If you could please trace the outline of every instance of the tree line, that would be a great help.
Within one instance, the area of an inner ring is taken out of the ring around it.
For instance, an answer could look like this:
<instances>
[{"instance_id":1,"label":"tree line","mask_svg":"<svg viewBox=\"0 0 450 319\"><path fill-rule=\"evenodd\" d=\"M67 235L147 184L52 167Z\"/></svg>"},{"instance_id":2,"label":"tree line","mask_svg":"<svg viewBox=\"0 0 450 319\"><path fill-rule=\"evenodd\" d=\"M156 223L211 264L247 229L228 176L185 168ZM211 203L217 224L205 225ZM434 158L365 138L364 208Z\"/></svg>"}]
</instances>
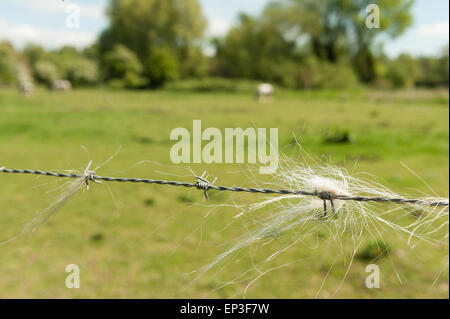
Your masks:
<instances>
[{"instance_id":1,"label":"tree line","mask_svg":"<svg viewBox=\"0 0 450 319\"><path fill-rule=\"evenodd\" d=\"M412 23L411 8L414 0L274 0L267 5L261 14L253 16L243 13L239 15L238 20L224 36L211 39L205 37L207 21L197 0L110 0L107 10L109 24L94 44L82 50L67 46L56 50L46 50L37 44L30 44L18 52L9 42L0 42L0 85L14 85L28 72L38 84L49 85L57 79L68 79L75 87L105 84L113 87L135 89L160 87L168 82L179 79L215 77L259 80L295 89L338 88L350 87L360 83L386 88L421 86L433 87L448 86L449 69L448 46L435 56L413 57L404 53L395 58L388 57L383 50L383 41L399 37ZM373 2L383 9L380 18L380 28L367 29L365 21L367 17L366 7ZM213 47L215 54L211 56L204 55L205 44Z\"/></svg>"}]
</instances>

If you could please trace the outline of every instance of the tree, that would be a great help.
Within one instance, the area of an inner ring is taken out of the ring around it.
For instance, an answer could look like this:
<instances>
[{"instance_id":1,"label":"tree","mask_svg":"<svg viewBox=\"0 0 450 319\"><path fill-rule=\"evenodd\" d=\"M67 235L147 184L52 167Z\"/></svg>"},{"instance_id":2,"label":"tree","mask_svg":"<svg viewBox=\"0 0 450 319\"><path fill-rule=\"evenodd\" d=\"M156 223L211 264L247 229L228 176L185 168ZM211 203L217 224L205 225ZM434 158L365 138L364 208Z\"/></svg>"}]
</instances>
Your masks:
<instances>
[{"instance_id":1,"label":"tree","mask_svg":"<svg viewBox=\"0 0 450 319\"><path fill-rule=\"evenodd\" d=\"M179 64L184 76L189 76L196 73L196 66L203 56L200 47L200 41L206 26L206 21L202 14L200 6L197 0L111 0L108 8L109 26L101 35L99 42L100 55L112 50L118 44L122 44L135 53L142 64L148 64L149 57L160 49L169 50Z\"/></svg>"},{"instance_id":2,"label":"tree","mask_svg":"<svg viewBox=\"0 0 450 319\"><path fill-rule=\"evenodd\" d=\"M24 55L27 59L31 65L33 65L39 60L46 59L48 58L48 54L44 49L42 46L34 44L29 44L24 48L23 53Z\"/></svg>"},{"instance_id":3,"label":"tree","mask_svg":"<svg viewBox=\"0 0 450 319\"><path fill-rule=\"evenodd\" d=\"M248 16L250 15L241 14L237 25L232 28L228 33L224 39L215 39L216 53L214 65L214 72L218 75L230 77L237 77L250 78L277 82L288 86L292 86L296 74L295 63L296 59L295 48L295 42L285 38L276 25L272 21L261 18Z\"/></svg>"},{"instance_id":4,"label":"tree","mask_svg":"<svg viewBox=\"0 0 450 319\"><path fill-rule=\"evenodd\" d=\"M17 80L17 62L14 49L10 43L6 42L0 42L0 85L10 85L14 84Z\"/></svg>"},{"instance_id":5,"label":"tree","mask_svg":"<svg viewBox=\"0 0 450 319\"><path fill-rule=\"evenodd\" d=\"M150 86L155 87L163 86L165 82L176 79L178 76L179 68L178 63L175 57L168 48L156 48L152 50L152 51L144 67L144 73L150 82Z\"/></svg>"},{"instance_id":6,"label":"tree","mask_svg":"<svg viewBox=\"0 0 450 319\"><path fill-rule=\"evenodd\" d=\"M123 45L117 44L113 50L104 54L101 60L101 66L103 73L103 78L119 87L136 88L143 86L148 83L141 75L143 71L143 66L135 54Z\"/></svg>"},{"instance_id":7,"label":"tree","mask_svg":"<svg viewBox=\"0 0 450 319\"><path fill-rule=\"evenodd\" d=\"M441 81L441 83L440 84L448 87L449 85L449 46L448 44L442 49L442 54L439 60L440 64L439 73Z\"/></svg>"},{"instance_id":8,"label":"tree","mask_svg":"<svg viewBox=\"0 0 450 319\"><path fill-rule=\"evenodd\" d=\"M400 88L411 87L415 84L416 80L419 75L419 68L414 58L406 54L402 54L394 60L390 61L388 69L386 76L391 83L394 88Z\"/></svg>"},{"instance_id":9,"label":"tree","mask_svg":"<svg viewBox=\"0 0 450 319\"><path fill-rule=\"evenodd\" d=\"M356 70L361 80L365 82L371 82L375 76L375 64L373 53L380 39L387 36L393 38L403 33L412 23L411 8L414 0L329 0L325 1L309 0L276 0L266 8L265 14L277 18L278 23L285 32L291 31L298 36L307 35L309 44L313 53L320 59L335 63L346 54L351 56L354 60ZM367 28L365 23L368 15L366 9L369 4L376 4L382 11L380 17L380 28Z\"/></svg>"},{"instance_id":10,"label":"tree","mask_svg":"<svg viewBox=\"0 0 450 319\"><path fill-rule=\"evenodd\" d=\"M443 86L449 86L449 56L448 45L443 48L441 56L437 57L419 57L417 61L420 71L416 84L420 86L432 87Z\"/></svg>"}]
</instances>

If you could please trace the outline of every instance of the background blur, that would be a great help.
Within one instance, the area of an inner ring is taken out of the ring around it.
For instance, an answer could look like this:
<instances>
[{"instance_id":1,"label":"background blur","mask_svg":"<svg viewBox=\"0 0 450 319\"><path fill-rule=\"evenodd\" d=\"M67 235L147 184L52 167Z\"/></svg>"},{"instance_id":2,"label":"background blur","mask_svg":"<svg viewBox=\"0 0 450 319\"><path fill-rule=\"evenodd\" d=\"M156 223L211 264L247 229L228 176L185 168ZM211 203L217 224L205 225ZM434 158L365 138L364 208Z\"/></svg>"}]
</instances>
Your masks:
<instances>
[{"instance_id":1,"label":"background blur","mask_svg":"<svg viewBox=\"0 0 450 319\"><path fill-rule=\"evenodd\" d=\"M57 1L4 0L0 4L0 165L5 167L62 170L71 168L82 169L90 158L98 165L122 146L121 152L98 174L172 178L163 173L178 174L178 179L192 180L190 173L170 162L170 131L177 127L191 128L193 119L201 119L204 127L278 127L281 153L302 160L296 149L294 134L309 153L358 172L372 173L382 178L382 183L400 193L431 195L428 187L399 163L404 162L440 195L448 197L448 134L449 32L448 1L370 0L285 0L273 1L165 0ZM228 282L253 266L253 252L242 252L242 259L191 284L188 273L212 261L242 229L242 224L225 228L237 211L224 207L219 214L205 216L208 211L199 192L132 185L103 185L78 196L34 233L0 247L0 297L57 297L152 298L241 296L247 282ZM406 245L406 237L388 233L384 234L390 254L381 254L372 237L361 245L362 252L346 274L349 262L337 256L332 242L311 250L301 246L289 250L265 270L291 262L289 266L264 276L247 291L247 297L312 298L407 298L430 297L448 298L448 246L437 247L421 244L412 249ZM0 242L14 236L55 194L59 181L23 176L0 176ZM245 184L237 164L191 165L198 174L205 168L224 185ZM364 266L376 259L383 271L382 289L366 289ZM264 81L276 85L273 102L261 104L252 98L256 85ZM80 264L82 289L67 289L64 284L66 264ZM374 2L380 7L380 28L366 28L367 6ZM250 202L252 197L233 194L215 194L211 203ZM168 165L162 168L156 164L133 165L144 159ZM283 237L271 244L283 246Z\"/></svg>"}]
</instances>

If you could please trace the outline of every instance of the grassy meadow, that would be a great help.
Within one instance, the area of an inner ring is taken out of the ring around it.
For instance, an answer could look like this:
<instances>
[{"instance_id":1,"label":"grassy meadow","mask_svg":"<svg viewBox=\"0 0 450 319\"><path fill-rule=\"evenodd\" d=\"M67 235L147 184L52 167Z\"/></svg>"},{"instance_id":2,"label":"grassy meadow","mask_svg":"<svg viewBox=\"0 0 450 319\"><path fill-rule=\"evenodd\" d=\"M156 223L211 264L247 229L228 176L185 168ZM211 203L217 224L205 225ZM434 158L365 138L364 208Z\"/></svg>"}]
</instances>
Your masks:
<instances>
[{"instance_id":1,"label":"grassy meadow","mask_svg":"<svg viewBox=\"0 0 450 319\"><path fill-rule=\"evenodd\" d=\"M274 259L261 272L268 271L245 290L251 280L233 280L250 269L255 269L259 250L276 250L289 240L289 235L280 237L265 246L244 248L237 257L211 270L194 282L192 272L207 264L229 247L231 241L244 231L247 223L238 221L230 225L238 211L232 207L210 207L225 204L243 204L258 200L253 194L211 193L211 200L206 202L199 190L165 186L125 183L105 183L101 185L92 184L89 191L80 192L32 234L25 234L16 240L0 246L0 298L207 298L240 297L262 298L449 298L448 247L419 243L412 250L407 244L407 237L388 230L382 236L389 246L389 254L373 255L373 243L370 237L360 245L363 253L351 263L339 253L335 242L323 232L319 246L313 240L299 243ZM178 126L192 130L192 120L201 119L203 128L216 127L223 132L226 127L278 127L280 153L301 161L304 157L295 144L296 138L311 157L345 167L355 173L366 172L378 176L383 184L397 192L415 195L424 193L432 195L428 187L401 164L405 164L415 172L441 196L449 197L449 91L373 91L369 90L300 92L278 90L272 103L260 104L253 100L250 83L236 89L209 89L200 85L197 89L183 83L158 91L116 91L109 89L82 89L69 92L55 92L39 89L28 99L12 89L0 89L0 166L60 171L71 169L82 171L91 158L96 168L123 146L113 159L97 170L97 175L173 179L196 182L186 165L175 165L170 160L170 132ZM58 194L57 190L66 180L42 176L0 174L0 242L19 234L24 225L32 219L37 210L45 208ZM235 164L191 164L191 168L199 175L205 169L223 185L255 186L242 172L246 167ZM381 270L381 288L367 289L365 267L375 259ZM67 264L80 265L81 289L68 289L65 285Z\"/></svg>"}]
</instances>

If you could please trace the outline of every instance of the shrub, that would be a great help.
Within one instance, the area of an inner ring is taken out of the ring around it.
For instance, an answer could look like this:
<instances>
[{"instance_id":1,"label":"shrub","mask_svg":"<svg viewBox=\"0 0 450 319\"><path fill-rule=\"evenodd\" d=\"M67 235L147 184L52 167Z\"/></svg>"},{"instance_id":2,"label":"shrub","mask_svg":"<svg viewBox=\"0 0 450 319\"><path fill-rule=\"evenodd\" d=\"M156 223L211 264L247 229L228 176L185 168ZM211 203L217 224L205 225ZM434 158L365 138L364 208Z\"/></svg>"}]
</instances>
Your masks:
<instances>
[{"instance_id":1,"label":"shrub","mask_svg":"<svg viewBox=\"0 0 450 319\"><path fill-rule=\"evenodd\" d=\"M72 84L75 87L91 85L98 83L99 77L97 64L91 60L85 59L77 59L67 67L66 72L66 77Z\"/></svg>"},{"instance_id":2,"label":"shrub","mask_svg":"<svg viewBox=\"0 0 450 319\"><path fill-rule=\"evenodd\" d=\"M125 77L136 78L141 74L143 68L139 60L135 54L129 49L122 45L116 45L113 50L106 53L103 56L101 64L103 74L106 80L117 79L124 79Z\"/></svg>"},{"instance_id":3,"label":"shrub","mask_svg":"<svg viewBox=\"0 0 450 319\"><path fill-rule=\"evenodd\" d=\"M357 77L349 65L344 63L337 63L333 64L328 62L319 60L313 57L308 57L301 65L298 73L299 81L299 87L305 89L343 89L356 86L358 82Z\"/></svg>"},{"instance_id":4,"label":"shrub","mask_svg":"<svg viewBox=\"0 0 450 319\"><path fill-rule=\"evenodd\" d=\"M157 48L153 49L145 65L144 73L147 78L151 87L159 87L164 85L168 81L174 80L178 78L179 72L179 66L177 60L170 50L165 48Z\"/></svg>"},{"instance_id":5,"label":"shrub","mask_svg":"<svg viewBox=\"0 0 450 319\"><path fill-rule=\"evenodd\" d=\"M14 50L9 43L0 43L0 85L12 85L16 83L17 79L17 63Z\"/></svg>"},{"instance_id":6,"label":"shrub","mask_svg":"<svg viewBox=\"0 0 450 319\"><path fill-rule=\"evenodd\" d=\"M45 51L41 46L32 44L29 44L24 48L23 53L25 57L26 57L30 64L34 65L37 61L42 60L48 60L48 52Z\"/></svg>"},{"instance_id":7,"label":"shrub","mask_svg":"<svg viewBox=\"0 0 450 319\"><path fill-rule=\"evenodd\" d=\"M205 92L218 92L239 93L252 94L259 83L258 81L247 80L239 79L231 79L215 77L206 77L200 78L184 79L172 82L166 86L166 89L176 91L183 91L190 92L188 91Z\"/></svg>"},{"instance_id":8,"label":"shrub","mask_svg":"<svg viewBox=\"0 0 450 319\"><path fill-rule=\"evenodd\" d=\"M34 76L37 81L41 83L49 86L58 78L59 74L56 66L51 62L43 60L39 60L35 63L34 68Z\"/></svg>"},{"instance_id":9,"label":"shrub","mask_svg":"<svg viewBox=\"0 0 450 319\"><path fill-rule=\"evenodd\" d=\"M415 83L418 76L419 70L418 66L416 62L413 58L405 54L401 54L398 58L394 60L389 63L389 67L386 76L387 80L391 83L392 87L399 88L412 87Z\"/></svg>"},{"instance_id":10,"label":"shrub","mask_svg":"<svg viewBox=\"0 0 450 319\"><path fill-rule=\"evenodd\" d=\"M290 88L299 88L299 79L298 64L294 61L286 59L286 60L279 61L276 63L272 62L264 65L263 69L266 70L266 74L263 74L262 77L270 82L275 83L283 87Z\"/></svg>"}]
</instances>

